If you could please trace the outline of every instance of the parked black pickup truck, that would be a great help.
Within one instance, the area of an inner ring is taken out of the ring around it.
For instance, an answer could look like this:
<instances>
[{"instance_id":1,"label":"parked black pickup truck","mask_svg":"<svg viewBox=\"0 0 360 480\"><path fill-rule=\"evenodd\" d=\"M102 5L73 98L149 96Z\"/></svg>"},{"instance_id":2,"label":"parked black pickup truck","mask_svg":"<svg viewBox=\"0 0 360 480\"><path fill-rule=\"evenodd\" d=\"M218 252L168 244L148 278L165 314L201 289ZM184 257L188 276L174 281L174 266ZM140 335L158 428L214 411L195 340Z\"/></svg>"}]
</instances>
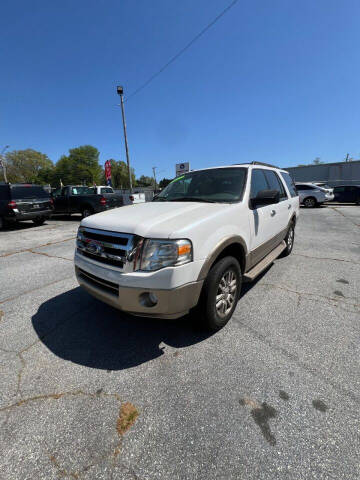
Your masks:
<instances>
[{"instance_id":1,"label":"parked black pickup truck","mask_svg":"<svg viewBox=\"0 0 360 480\"><path fill-rule=\"evenodd\" d=\"M54 191L52 194L55 209L54 213L59 214L64 214L81 213L83 217L86 217L93 214L113 208L119 207L123 205L122 197L112 194L94 194L94 188L85 186L68 185Z\"/></svg>"},{"instance_id":2,"label":"parked black pickup truck","mask_svg":"<svg viewBox=\"0 0 360 480\"><path fill-rule=\"evenodd\" d=\"M42 186L30 184L4 184L0 184L0 230L5 223L10 223L26 220L31 220L37 225L42 225L48 217L49 218L53 211L53 202L49 195Z\"/></svg>"}]
</instances>

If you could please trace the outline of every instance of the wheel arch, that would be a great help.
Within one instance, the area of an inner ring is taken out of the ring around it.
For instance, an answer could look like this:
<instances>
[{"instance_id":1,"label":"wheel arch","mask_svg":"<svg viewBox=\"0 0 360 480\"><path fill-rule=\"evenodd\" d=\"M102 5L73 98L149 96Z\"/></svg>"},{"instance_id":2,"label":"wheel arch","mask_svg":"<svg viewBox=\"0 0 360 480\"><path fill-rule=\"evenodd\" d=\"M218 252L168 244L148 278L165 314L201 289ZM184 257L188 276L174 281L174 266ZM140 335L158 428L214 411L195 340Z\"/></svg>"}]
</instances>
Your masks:
<instances>
[{"instance_id":1,"label":"wheel arch","mask_svg":"<svg viewBox=\"0 0 360 480\"><path fill-rule=\"evenodd\" d=\"M248 264L248 252L247 248L246 243L242 237L238 236L233 236L225 239L220 242L207 257L202 267L197 280L204 280L207 276L210 270L215 263L222 258L228 256L232 256L236 258L239 262L241 269L242 273L246 272Z\"/></svg>"}]
</instances>

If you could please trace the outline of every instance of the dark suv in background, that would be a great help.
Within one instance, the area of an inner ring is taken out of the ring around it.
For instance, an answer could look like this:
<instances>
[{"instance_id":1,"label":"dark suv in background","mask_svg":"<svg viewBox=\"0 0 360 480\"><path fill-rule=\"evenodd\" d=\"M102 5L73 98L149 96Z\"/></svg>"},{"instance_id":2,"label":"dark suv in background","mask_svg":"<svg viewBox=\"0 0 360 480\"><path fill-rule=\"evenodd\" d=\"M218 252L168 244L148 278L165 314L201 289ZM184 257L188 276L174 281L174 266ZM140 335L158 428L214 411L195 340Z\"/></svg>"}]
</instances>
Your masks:
<instances>
[{"instance_id":1,"label":"dark suv in background","mask_svg":"<svg viewBox=\"0 0 360 480\"><path fill-rule=\"evenodd\" d=\"M0 230L4 225L4 223L28 220L32 220L37 225L42 225L50 216L53 211L53 202L49 195L42 186L30 184L0 184Z\"/></svg>"}]
</instances>

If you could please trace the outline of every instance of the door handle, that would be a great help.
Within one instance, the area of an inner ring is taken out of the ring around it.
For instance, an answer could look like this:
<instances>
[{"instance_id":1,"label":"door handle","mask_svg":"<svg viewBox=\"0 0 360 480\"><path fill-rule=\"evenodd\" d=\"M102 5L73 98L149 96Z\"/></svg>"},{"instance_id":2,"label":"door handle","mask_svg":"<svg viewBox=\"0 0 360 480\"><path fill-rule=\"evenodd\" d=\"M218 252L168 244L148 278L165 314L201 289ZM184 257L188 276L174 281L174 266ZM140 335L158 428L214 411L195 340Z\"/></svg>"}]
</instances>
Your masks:
<instances>
[{"instance_id":1,"label":"door handle","mask_svg":"<svg viewBox=\"0 0 360 480\"><path fill-rule=\"evenodd\" d=\"M274 216L276 213L276 211L274 210L271 211L271 216Z\"/></svg>"},{"instance_id":2,"label":"door handle","mask_svg":"<svg viewBox=\"0 0 360 480\"><path fill-rule=\"evenodd\" d=\"M288 205L288 210L291 209L291 204Z\"/></svg>"}]
</instances>

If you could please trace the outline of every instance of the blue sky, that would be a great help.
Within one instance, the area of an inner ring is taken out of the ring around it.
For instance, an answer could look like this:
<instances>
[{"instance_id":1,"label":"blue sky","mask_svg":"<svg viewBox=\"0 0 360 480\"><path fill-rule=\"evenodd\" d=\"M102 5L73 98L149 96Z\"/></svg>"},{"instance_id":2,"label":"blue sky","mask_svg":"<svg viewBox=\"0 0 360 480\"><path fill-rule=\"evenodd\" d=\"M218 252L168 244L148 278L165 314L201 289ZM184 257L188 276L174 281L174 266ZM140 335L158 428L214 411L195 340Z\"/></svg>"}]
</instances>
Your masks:
<instances>
[{"instance_id":1,"label":"blue sky","mask_svg":"<svg viewBox=\"0 0 360 480\"><path fill-rule=\"evenodd\" d=\"M310 162L317 156L324 161L340 161L348 153L356 158L360 157L360 94L359 29L360 5L359 1L305 0L298 2L286 0L240 1L190 49L145 89L126 103L130 158L137 175L152 175L151 166L158 166L158 177L174 177L175 163L187 161L195 168L256 160L287 166ZM10 144L12 149L34 148L47 154L54 162L70 148L83 144L92 144L100 150L102 164L108 157L125 160L120 109L115 85L123 84L126 92L131 93L180 49L224 8L231 0L95 0L13 1L3 0L0 11L0 146Z\"/></svg>"}]
</instances>

